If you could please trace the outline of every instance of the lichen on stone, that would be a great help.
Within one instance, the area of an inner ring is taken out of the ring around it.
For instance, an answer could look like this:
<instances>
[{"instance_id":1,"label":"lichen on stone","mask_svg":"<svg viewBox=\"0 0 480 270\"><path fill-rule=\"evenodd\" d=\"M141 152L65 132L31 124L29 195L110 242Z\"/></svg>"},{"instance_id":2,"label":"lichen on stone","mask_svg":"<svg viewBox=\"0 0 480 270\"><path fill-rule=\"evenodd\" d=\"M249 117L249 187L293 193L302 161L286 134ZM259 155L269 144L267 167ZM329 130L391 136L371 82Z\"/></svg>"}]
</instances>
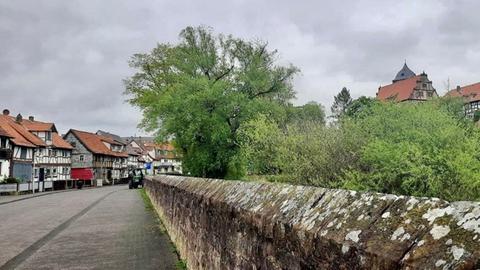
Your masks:
<instances>
[{"instance_id":1,"label":"lichen on stone","mask_svg":"<svg viewBox=\"0 0 480 270\"><path fill-rule=\"evenodd\" d=\"M383 213L381 217L384 218L388 218L390 216L390 212L386 212L384 213Z\"/></svg>"},{"instance_id":2,"label":"lichen on stone","mask_svg":"<svg viewBox=\"0 0 480 270\"><path fill-rule=\"evenodd\" d=\"M431 228L430 233L433 239L437 240L444 237L445 236L450 232L450 227L446 226L444 226L434 225L432 229Z\"/></svg>"},{"instance_id":3,"label":"lichen on stone","mask_svg":"<svg viewBox=\"0 0 480 270\"><path fill-rule=\"evenodd\" d=\"M359 240L359 236L362 231L360 230L350 231L345 237L345 240L349 240L354 242L358 242Z\"/></svg>"},{"instance_id":4,"label":"lichen on stone","mask_svg":"<svg viewBox=\"0 0 480 270\"><path fill-rule=\"evenodd\" d=\"M457 246L452 246L451 248L451 252L454 258L454 259L458 261L463 255L465 252L466 251L462 248Z\"/></svg>"}]
</instances>

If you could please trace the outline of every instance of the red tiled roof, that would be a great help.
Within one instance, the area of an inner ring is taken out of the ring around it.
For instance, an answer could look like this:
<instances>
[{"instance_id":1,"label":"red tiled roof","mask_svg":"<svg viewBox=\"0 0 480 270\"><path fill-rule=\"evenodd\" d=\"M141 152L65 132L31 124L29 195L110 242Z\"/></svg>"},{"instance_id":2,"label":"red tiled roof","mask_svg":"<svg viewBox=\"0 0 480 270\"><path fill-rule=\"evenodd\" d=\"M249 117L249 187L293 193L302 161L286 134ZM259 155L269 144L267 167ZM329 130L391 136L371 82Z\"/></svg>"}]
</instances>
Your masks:
<instances>
[{"instance_id":1,"label":"red tiled roof","mask_svg":"<svg viewBox=\"0 0 480 270\"><path fill-rule=\"evenodd\" d=\"M26 119L22 119L21 123L17 123L15 117L9 116L11 117L7 117L9 120L14 122L18 126L22 126L24 132L19 132L31 142L38 146L48 146L45 142L35 135L30 132L32 131L41 132L45 132L49 131L52 132L52 146L59 148L68 149L73 149L73 147L58 134L55 126L53 123L49 123L37 121L33 121Z\"/></svg>"},{"instance_id":2,"label":"red tiled roof","mask_svg":"<svg viewBox=\"0 0 480 270\"><path fill-rule=\"evenodd\" d=\"M58 148L68 149L72 149L74 148L57 133L56 132L52 132L52 142L53 146L57 147Z\"/></svg>"},{"instance_id":3,"label":"red tiled roof","mask_svg":"<svg viewBox=\"0 0 480 270\"><path fill-rule=\"evenodd\" d=\"M48 123L37 121L33 121L26 119L22 119L22 120L21 124L24 125L27 130L32 131L52 131L56 132L56 129L53 123Z\"/></svg>"},{"instance_id":4,"label":"red tiled roof","mask_svg":"<svg viewBox=\"0 0 480 270\"><path fill-rule=\"evenodd\" d=\"M479 101L480 99L480 82L474 84L468 85L460 88L459 90L455 89L448 92L447 92L446 96L457 97L465 97L468 102Z\"/></svg>"},{"instance_id":5,"label":"red tiled roof","mask_svg":"<svg viewBox=\"0 0 480 270\"><path fill-rule=\"evenodd\" d=\"M382 101L386 101L391 99L398 102L403 101L409 99L414 89L417 85L417 81L421 75L416 75L418 76L413 77L390 84L379 88L377 95L377 99Z\"/></svg>"},{"instance_id":6,"label":"red tiled roof","mask_svg":"<svg viewBox=\"0 0 480 270\"><path fill-rule=\"evenodd\" d=\"M0 136L5 137L13 138L12 137L6 130L5 130L0 126Z\"/></svg>"},{"instance_id":7,"label":"red tiled roof","mask_svg":"<svg viewBox=\"0 0 480 270\"><path fill-rule=\"evenodd\" d=\"M47 145L39 138L35 135L31 133L21 125L15 121L12 117L4 115L0 115L0 125L11 137L12 142L17 145L21 146L30 147L43 146Z\"/></svg>"},{"instance_id":8,"label":"red tiled roof","mask_svg":"<svg viewBox=\"0 0 480 270\"><path fill-rule=\"evenodd\" d=\"M72 132L81 142L88 150L96 154L100 154L118 157L128 157L128 154L125 152L115 152L110 150L104 143L105 142L112 144L118 144L110 138L95 134L83 131L75 130L72 129L68 132Z\"/></svg>"}]
</instances>

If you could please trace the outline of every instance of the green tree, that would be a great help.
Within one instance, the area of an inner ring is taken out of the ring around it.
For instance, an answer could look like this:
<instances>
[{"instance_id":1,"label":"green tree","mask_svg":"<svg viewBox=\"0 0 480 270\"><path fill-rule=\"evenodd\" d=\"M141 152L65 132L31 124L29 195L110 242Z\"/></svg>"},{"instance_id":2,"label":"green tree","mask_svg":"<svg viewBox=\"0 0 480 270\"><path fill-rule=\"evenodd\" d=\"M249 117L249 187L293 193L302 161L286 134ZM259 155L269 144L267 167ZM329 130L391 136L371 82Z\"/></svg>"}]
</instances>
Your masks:
<instances>
[{"instance_id":1,"label":"green tree","mask_svg":"<svg viewBox=\"0 0 480 270\"><path fill-rule=\"evenodd\" d=\"M480 198L480 163L478 156L480 149L478 129L473 128L473 125L467 126L458 118L457 110L450 110L451 106L445 106L449 101L434 101L416 104L410 103L395 104L391 103L377 103L371 109L371 113L364 117L350 121L349 129L360 137L366 138L367 143L361 148L359 162L347 172L344 187L358 189L409 195L440 197L449 200L475 200Z\"/></svg>"},{"instance_id":2,"label":"green tree","mask_svg":"<svg viewBox=\"0 0 480 270\"><path fill-rule=\"evenodd\" d=\"M324 125L325 123L325 112L323 106L313 101L311 101L301 106L291 107L289 115L289 122L301 123L312 122Z\"/></svg>"},{"instance_id":3,"label":"green tree","mask_svg":"<svg viewBox=\"0 0 480 270\"><path fill-rule=\"evenodd\" d=\"M239 132L240 141L244 156L248 162L248 173L255 175L278 175L283 167L281 163L283 154L287 154L283 150L282 143L284 139L284 134L275 121L273 121L268 117L262 114L255 118L249 121L243 125Z\"/></svg>"},{"instance_id":4,"label":"green tree","mask_svg":"<svg viewBox=\"0 0 480 270\"><path fill-rule=\"evenodd\" d=\"M341 91L334 97L334 102L331 108L332 116L333 118L338 119L344 114L349 106L352 102L352 99L349 90L345 87L343 87Z\"/></svg>"},{"instance_id":5,"label":"green tree","mask_svg":"<svg viewBox=\"0 0 480 270\"><path fill-rule=\"evenodd\" d=\"M155 131L159 139L174 136L176 146L182 153L185 172L195 176L223 178L239 178L245 173L246 161L240 148L238 132L242 125L261 114L275 121L286 121L286 107L294 96L291 81L298 69L292 65L282 66L276 64L277 52L268 50L265 42L251 42L224 35L214 35L211 29L203 27L188 27L181 31L179 43L175 45L169 44L160 44L149 53L134 55L129 65L138 71L125 82L128 101L142 110L143 116L141 127L149 131Z\"/></svg>"},{"instance_id":6,"label":"green tree","mask_svg":"<svg viewBox=\"0 0 480 270\"><path fill-rule=\"evenodd\" d=\"M379 101L374 98L362 96L357 99L353 100L346 109L345 112L345 116L352 118L357 118L362 117L366 114L370 113L372 107Z\"/></svg>"}]
</instances>

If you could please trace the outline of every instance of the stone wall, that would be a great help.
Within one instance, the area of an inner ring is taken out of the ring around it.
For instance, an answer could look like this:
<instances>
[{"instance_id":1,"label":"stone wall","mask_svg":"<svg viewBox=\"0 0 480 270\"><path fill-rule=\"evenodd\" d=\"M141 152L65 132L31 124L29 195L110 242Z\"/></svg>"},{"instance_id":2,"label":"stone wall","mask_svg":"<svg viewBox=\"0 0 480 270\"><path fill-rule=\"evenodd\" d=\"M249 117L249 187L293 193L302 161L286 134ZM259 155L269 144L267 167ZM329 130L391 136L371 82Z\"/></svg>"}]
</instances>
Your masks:
<instances>
[{"instance_id":1,"label":"stone wall","mask_svg":"<svg viewBox=\"0 0 480 270\"><path fill-rule=\"evenodd\" d=\"M458 202L450 203L437 199L400 196L279 184L230 181L172 176L156 176L146 180L146 189L178 250L190 269L403 269L480 269L480 202Z\"/></svg>"}]
</instances>

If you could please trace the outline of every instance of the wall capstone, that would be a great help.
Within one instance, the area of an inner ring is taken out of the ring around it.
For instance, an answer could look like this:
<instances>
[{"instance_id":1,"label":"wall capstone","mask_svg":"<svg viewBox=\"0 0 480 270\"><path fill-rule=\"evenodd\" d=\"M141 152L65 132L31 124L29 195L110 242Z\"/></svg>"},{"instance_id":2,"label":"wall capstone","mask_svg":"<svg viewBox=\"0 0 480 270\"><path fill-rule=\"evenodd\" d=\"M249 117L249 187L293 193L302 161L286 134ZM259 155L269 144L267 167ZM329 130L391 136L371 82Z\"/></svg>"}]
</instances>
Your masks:
<instances>
[{"instance_id":1,"label":"wall capstone","mask_svg":"<svg viewBox=\"0 0 480 270\"><path fill-rule=\"evenodd\" d=\"M231 181L173 176L157 176L146 178L145 187L170 236L190 269L480 269L480 202L448 202L435 198L421 198L374 193L368 193L281 184Z\"/></svg>"}]
</instances>

